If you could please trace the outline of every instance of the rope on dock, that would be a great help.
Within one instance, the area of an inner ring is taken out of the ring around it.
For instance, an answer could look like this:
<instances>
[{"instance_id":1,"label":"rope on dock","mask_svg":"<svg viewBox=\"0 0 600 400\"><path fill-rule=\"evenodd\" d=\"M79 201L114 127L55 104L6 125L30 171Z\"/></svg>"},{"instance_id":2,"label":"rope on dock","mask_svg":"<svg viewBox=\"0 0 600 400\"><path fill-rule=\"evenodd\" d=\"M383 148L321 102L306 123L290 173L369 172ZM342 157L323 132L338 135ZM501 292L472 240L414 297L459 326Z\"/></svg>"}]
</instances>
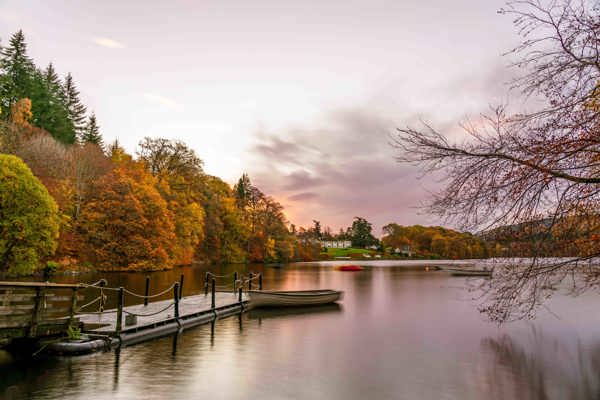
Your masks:
<instances>
[{"instance_id":1,"label":"rope on dock","mask_svg":"<svg viewBox=\"0 0 600 400\"><path fill-rule=\"evenodd\" d=\"M222 278L233 277L235 273L235 272L228 274L222 275L218 275L211 272L207 272L207 274L211 275L213 277L218 278Z\"/></svg>"},{"instance_id":2,"label":"rope on dock","mask_svg":"<svg viewBox=\"0 0 600 400\"><path fill-rule=\"evenodd\" d=\"M90 288L100 288L99 284L104 283L106 284L106 280L105 279L101 279L96 282L92 283L93 284L81 283L80 285Z\"/></svg>"},{"instance_id":3,"label":"rope on dock","mask_svg":"<svg viewBox=\"0 0 600 400\"><path fill-rule=\"evenodd\" d=\"M126 310L126 308L123 308L123 312L130 315L133 315L141 317L147 317L156 315L161 313L165 311L174 306L174 301L164 308L158 311L151 313L143 314L131 312Z\"/></svg>"},{"instance_id":4,"label":"rope on dock","mask_svg":"<svg viewBox=\"0 0 600 400\"><path fill-rule=\"evenodd\" d=\"M83 309L97 302L102 299L104 295L101 295L96 298L88 303L84 305L83 305L77 309L76 313L80 313Z\"/></svg>"},{"instance_id":5,"label":"rope on dock","mask_svg":"<svg viewBox=\"0 0 600 400\"><path fill-rule=\"evenodd\" d=\"M146 295L141 295L124 288L124 292L125 292L135 297L142 298L153 298L158 297L172 290L175 285L175 283L173 283L170 287L161 292L152 295L144 296Z\"/></svg>"},{"instance_id":6,"label":"rope on dock","mask_svg":"<svg viewBox=\"0 0 600 400\"><path fill-rule=\"evenodd\" d=\"M161 292L146 296L136 293L124 288L124 292L135 297L142 298L142 299L147 298L153 298L161 296L168 292L172 290L175 285L174 282L171 286ZM101 280L93 284L81 284L86 287L93 288L100 290L118 291L121 289L114 287L116 288L104 286L98 286L96 285L103 281Z\"/></svg>"},{"instance_id":7,"label":"rope on dock","mask_svg":"<svg viewBox=\"0 0 600 400\"><path fill-rule=\"evenodd\" d=\"M229 284L225 285L215 285L215 288L218 289L233 289L233 284Z\"/></svg>"}]
</instances>

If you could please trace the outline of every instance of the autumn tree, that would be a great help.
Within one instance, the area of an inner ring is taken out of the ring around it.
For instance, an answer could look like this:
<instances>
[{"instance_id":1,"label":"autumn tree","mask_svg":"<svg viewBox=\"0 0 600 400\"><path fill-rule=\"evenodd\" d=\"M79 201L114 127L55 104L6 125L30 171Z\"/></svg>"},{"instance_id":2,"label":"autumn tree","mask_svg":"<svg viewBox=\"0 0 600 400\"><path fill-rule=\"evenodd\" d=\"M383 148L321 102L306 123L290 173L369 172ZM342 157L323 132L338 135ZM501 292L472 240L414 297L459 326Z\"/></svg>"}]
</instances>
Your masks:
<instances>
[{"instance_id":1,"label":"autumn tree","mask_svg":"<svg viewBox=\"0 0 600 400\"><path fill-rule=\"evenodd\" d=\"M575 276L573 289L577 292L599 285L600 273L592 261L600 255L600 244L598 240L600 204L599 134L600 30L600 9L590 2L525 0L512 2L501 13L513 16L523 41L511 54L517 58L515 65L523 72L512 84L525 95L538 99L539 108L527 114L510 114L505 107L498 107L489 115L485 115L483 124L467 123L463 125L468 138L465 142L453 142L429 124L420 129L408 127L399 130L396 139L400 161L415 163L424 167L426 171L444 173L448 183L430 204L429 210L459 225L485 231L496 227L544 220L548 222L539 233L541 240L532 242L531 259L524 263L504 263L495 269L493 279L486 281L487 302L481 307L493 320L501 322L534 315L537 308L567 277ZM574 259L555 261L544 259L543 237L552 237L557 248L575 248L577 255Z\"/></svg>"},{"instance_id":2,"label":"autumn tree","mask_svg":"<svg viewBox=\"0 0 600 400\"><path fill-rule=\"evenodd\" d=\"M199 247L200 255L206 259L215 262L229 262L237 263L247 261L245 247L247 241L248 229L242 218L241 210L236 206L236 200L229 185L218 178L213 176L206 176L203 182L203 192L204 196L203 205L205 212L205 221L204 226L205 238Z\"/></svg>"},{"instance_id":3,"label":"autumn tree","mask_svg":"<svg viewBox=\"0 0 600 400\"><path fill-rule=\"evenodd\" d=\"M156 179L144 169L141 164L132 161L122 163L97 181L81 211L79 229L85 239L84 258L90 260L99 268L105 270L145 270L168 269L174 265L173 254L176 242L172 213L168 210L167 205L156 188Z\"/></svg>"},{"instance_id":4,"label":"autumn tree","mask_svg":"<svg viewBox=\"0 0 600 400\"><path fill-rule=\"evenodd\" d=\"M164 177L168 175L192 176L202 172L203 162L186 144L180 141L161 138L153 139L146 136L139 144L139 149L137 152L139 159L145 163L152 174L158 177Z\"/></svg>"},{"instance_id":5,"label":"autumn tree","mask_svg":"<svg viewBox=\"0 0 600 400\"><path fill-rule=\"evenodd\" d=\"M266 195L257 187L252 184L247 174L243 174L233 189L236 200L236 204L240 210L243 220L249 231L246 249L250 261L259 262L270 262L290 258L290 242L294 240L287 228L287 221L283 212L283 207L271 197Z\"/></svg>"},{"instance_id":6,"label":"autumn tree","mask_svg":"<svg viewBox=\"0 0 600 400\"><path fill-rule=\"evenodd\" d=\"M57 207L54 201L40 181L35 178L27 166L17 156L0 154L0 271L7 272L11 274L28 274L34 271L43 259L52 255L56 249L59 225Z\"/></svg>"},{"instance_id":7,"label":"autumn tree","mask_svg":"<svg viewBox=\"0 0 600 400\"><path fill-rule=\"evenodd\" d=\"M11 105L11 110L10 117L11 121L16 125L21 128L31 128L30 121L33 115L31 109L32 107L31 100L27 98L23 98L15 102Z\"/></svg>"},{"instance_id":8,"label":"autumn tree","mask_svg":"<svg viewBox=\"0 0 600 400\"><path fill-rule=\"evenodd\" d=\"M139 145L138 156L140 161L157 179L157 187L174 217L175 230L177 241L174 257L176 264L191 264L199 245L205 236L204 226L205 211L201 204L205 198L203 192L204 173L202 167L202 162L195 152L182 142L159 138L155 139L145 138Z\"/></svg>"}]
</instances>

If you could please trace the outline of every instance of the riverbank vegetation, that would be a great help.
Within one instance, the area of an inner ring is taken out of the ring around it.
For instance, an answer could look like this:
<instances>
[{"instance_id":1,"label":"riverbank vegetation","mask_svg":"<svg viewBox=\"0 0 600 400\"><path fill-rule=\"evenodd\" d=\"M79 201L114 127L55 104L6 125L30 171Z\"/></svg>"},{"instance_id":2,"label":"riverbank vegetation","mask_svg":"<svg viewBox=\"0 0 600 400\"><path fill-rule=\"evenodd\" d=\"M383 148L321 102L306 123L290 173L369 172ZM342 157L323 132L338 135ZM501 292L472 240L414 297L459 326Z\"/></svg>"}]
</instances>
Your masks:
<instances>
[{"instance_id":1,"label":"riverbank vegetation","mask_svg":"<svg viewBox=\"0 0 600 400\"><path fill-rule=\"evenodd\" d=\"M384 235L382 239L383 246L390 249L390 253L394 249L408 249L414 256L423 257L453 259L486 258L494 255L495 251L495 243L491 241L487 242L479 237L467 232L465 233L437 226L435 227L426 227L418 225L410 226L403 226L393 223L383 227Z\"/></svg>"},{"instance_id":2,"label":"riverbank vegetation","mask_svg":"<svg viewBox=\"0 0 600 400\"><path fill-rule=\"evenodd\" d=\"M105 144L94 113L89 113L81 101L73 77L68 73L61 79L52 64L43 69L36 66L28 54L24 34L20 31L13 35L0 56L0 152L13 156L4 160L0 177L2 184L2 200L16 206L30 206L35 204L23 182L34 186L48 205L44 212L52 228L41 229L26 215L3 204L2 215L3 231L0 246L0 272L30 273L52 257L64 266L96 268L103 270L142 270L165 269L195 261L220 262L274 262L314 258L314 245L303 232L290 231L281 205L254 186L245 174L233 189L219 178L204 173L202 160L183 142L159 138L144 138L135 155L129 154L117 143ZM19 247L12 244L8 228L15 228L21 241L25 232L37 232L40 237L36 243Z\"/></svg>"}]
</instances>

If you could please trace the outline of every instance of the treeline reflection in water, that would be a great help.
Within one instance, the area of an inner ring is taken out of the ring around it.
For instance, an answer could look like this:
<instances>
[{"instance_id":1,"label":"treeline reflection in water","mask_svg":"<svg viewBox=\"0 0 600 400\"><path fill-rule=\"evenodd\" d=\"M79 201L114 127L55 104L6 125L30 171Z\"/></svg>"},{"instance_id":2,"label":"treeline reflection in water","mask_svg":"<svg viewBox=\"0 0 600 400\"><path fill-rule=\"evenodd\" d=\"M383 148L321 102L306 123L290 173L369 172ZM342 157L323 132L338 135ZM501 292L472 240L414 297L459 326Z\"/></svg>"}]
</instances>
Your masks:
<instances>
[{"instance_id":1,"label":"treeline reflection in water","mask_svg":"<svg viewBox=\"0 0 600 400\"><path fill-rule=\"evenodd\" d=\"M565 320L543 319L499 327L484 320L465 291L466 281L438 271L408 271L395 267L369 268L357 273L343 273L328 267L287 266L279 269L263 268L266 288L290 290L317 288L333 288L345 291L343 303L313 308L252 310L242 315L221 320L154 341L110 352L72 358L38 358L0 366L0 399L160 399L164 398L267 399L339 399L507 399L600 399L600 323L593 313L600 296L580 298L575 306L570 299L561 299L554 310ZM204 269L186 269L186 293L200 293L203 289ZM109 281L143 288L145 274L108 275ZM157 290L177 279L180 271L151 274ZM240 267L227 266L212 270L227 273Z\"/></svg>"}]
</instances>

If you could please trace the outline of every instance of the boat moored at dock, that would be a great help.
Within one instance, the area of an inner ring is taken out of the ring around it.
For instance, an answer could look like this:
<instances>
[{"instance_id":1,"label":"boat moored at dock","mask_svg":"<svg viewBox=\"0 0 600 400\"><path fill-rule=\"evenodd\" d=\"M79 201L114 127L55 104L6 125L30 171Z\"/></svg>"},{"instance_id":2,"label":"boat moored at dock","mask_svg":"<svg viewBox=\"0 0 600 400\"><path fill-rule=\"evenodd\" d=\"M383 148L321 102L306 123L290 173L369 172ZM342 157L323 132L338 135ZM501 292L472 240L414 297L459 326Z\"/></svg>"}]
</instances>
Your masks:
<instances>
[{"instance_id":1,"label":"boat moored at dock","mask_svg":"<svg viewBox=\"0 0 600 400\"><path fill-rule=\"evenodd\" d=\"M324 289L322 290L283 291L249 291L250 300L248 305L252 308L265 307L288 307L301 306L322 305L336 302L342 298L343 292L334 290Z\"/></svg>"}]
</instances>

